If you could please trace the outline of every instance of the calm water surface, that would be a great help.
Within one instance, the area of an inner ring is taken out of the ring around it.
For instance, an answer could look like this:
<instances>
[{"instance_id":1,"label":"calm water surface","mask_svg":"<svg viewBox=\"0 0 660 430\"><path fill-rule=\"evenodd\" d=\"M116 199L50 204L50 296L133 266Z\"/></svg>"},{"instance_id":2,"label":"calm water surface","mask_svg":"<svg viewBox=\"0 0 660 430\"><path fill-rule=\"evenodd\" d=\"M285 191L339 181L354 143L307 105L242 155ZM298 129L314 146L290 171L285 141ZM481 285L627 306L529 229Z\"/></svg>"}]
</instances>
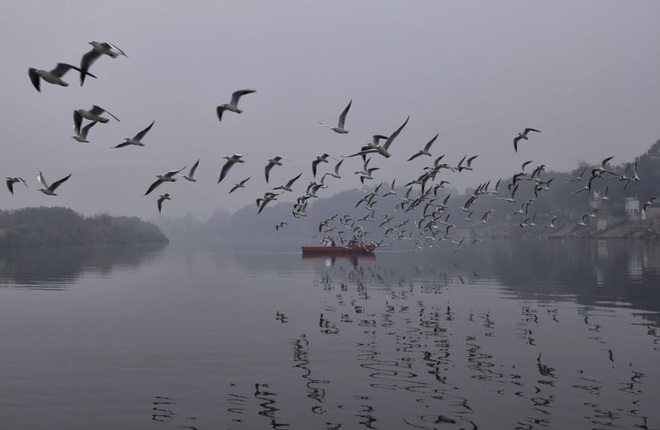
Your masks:
<instances>
[{"instance_id":1,"label":"calm water surface","mask_svg":"<svg viewBox=\"0 0 660 430\"><path fill-rule=\"evenodd\" d=\"M286 245L283 251L260 246L231 250L200 249L173 244L163 248L89 248L3 252L0 257L0 428L49 429L463 429L660 429L660 244L653 242L602 241L582 242L519 242L497 241L464 246L460 250L380 251L372 259L302 258L296 246Z\"/></svg>"}]
</instances>

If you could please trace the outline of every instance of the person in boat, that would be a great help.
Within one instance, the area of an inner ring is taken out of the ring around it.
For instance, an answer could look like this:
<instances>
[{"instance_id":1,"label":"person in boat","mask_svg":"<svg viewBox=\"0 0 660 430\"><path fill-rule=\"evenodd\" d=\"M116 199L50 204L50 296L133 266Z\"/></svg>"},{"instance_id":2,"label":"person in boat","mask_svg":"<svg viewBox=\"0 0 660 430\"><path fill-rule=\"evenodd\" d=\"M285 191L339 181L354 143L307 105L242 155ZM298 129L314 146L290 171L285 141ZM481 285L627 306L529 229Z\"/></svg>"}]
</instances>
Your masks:
<instances>
[{"instance_id":1,"label":"person in boat","mask_svg":"<svg viewBox=\"0 0 660 430\"><path fill-rule=\"evenodd\" d=\"M359 245L359 241L358 237L354 235L349 241L348 244L348 246L357 246Z\"/></svg>"}]
</instances>

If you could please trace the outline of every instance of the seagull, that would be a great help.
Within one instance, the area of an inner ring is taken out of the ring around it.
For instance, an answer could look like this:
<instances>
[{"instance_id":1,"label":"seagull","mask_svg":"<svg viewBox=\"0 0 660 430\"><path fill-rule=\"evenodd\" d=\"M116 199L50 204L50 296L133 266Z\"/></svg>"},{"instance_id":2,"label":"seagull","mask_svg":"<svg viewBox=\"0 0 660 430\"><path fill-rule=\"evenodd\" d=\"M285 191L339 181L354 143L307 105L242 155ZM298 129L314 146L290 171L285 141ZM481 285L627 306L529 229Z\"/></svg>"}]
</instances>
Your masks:
<instances>
[{"instance_id":1,"label":"seagull","mask_svg":"<svg viewBox=\"0 0 660 430\"><path fill-rule=\"evenodd\" d=\"M110 119L100 116L104 113L106 113L119 122L121 121L112 114L104 109L96 105L93 105L92 109L88 110L81 109L75 110L73 114L74 120L74 128L76 131L80 130L83 118L91 121L95 121L103 123L107 123Z\"/></svg>"},{"instance_id":2,"label":"seagull","mask_svg":"<svg viewBox=\"0 0 660 430\"><path fill-rule=\"evenodd\" d=\"M93 121L88 124L81 129L77 129L75 123L74 126L74 130L76 134L75 136L72 136L73 139L81 143L90 143L87 139L87 135L89 131L98 121Z\"/></svg>"},{"instance_id":3,"label":"seagull","mask_svg":"<svg viewBox=\"0 0 660 430\"><path fill-rule=\"evenodd\" d=\"M269 174L272 168L277 165L279 166L283 165L281 161L283 158L279 156L274 157L268 160L268 164L266 165L264 170L265 172L266 183L268 183L269 179Z\"/></svg>"},{"instance_id":4,"label":"seagull","mask_svg":"<svg viewBox=\"0 0 660 430\"><path fill-rule=\"evenodd\" d=\"M27 188L28 186L25 180L19 177L6 177L6 185L12 195L13 193L13 184L18 182L23 183Z\"/></svg>"},{"instance_id":5,"label":"seagull","mask_svg":"<svg viewBox=\"0 0 660 430\"><path fill-rule=\"evenodd\" d=\"M285 222L281 222L279 223L275 226L276 231L277 231L281 228L282 228L287 225L289 224Z\"/></svg>"},{"instance_id":6,"label":"seagull","mask_svg":"<svg viewBox=\"0 0 660 430\"><path fill-rule=\"evenodd\" d=\"M409 120L409 116L404 123L388 137L385 143L381 146L370 144L364 147L358 152L349 156L350 157L372 153L378 153L384 157L388 158L392 155L388 151L389 147L405 126ZM376 136L374 136L374 141L376 140Z\"/></svg>"},{"instance_id":7,"label":"seagull","mask_svg":"<svg viewBox=\"0 0 660 430\"><path fill-rule=\"evenodd\" d=\"M317 170L317 165L322 162L327 163L328 163L328 157L330 157L329 154L325 153L321 155L316 157L316 158L312 163L312 169L313 175L315 178Z\"/></svg>"},{"instance_id":8,"label":"seagull","mask_svg":"<svg viewBox=\"0 0 660 430\"><path fill-rule=\"evenodd\" d=\"M88 52L82 56L80 66L80 85L83 85L85 77L89 73L87 72L89 68L99 57L105 54L113 58L115 58L121 55L127 57L127 55L120 49L110 43L105 42L103 43L93 41L88 43L92 45L93 48Z\"/></svg>"},{"instance_id":9,"label":"seagull","mask_svg":"<svg viewBox=\"0 0 660 430\"><path fill-rule=\"evenodd\" d=\"M302 172L290 180L284 185L283 185L273 188L273 190L280 190L292 192L291 186L299 179L302 174Z\"/></svg>"},{"instance_id":10,"label":"seagull","mask_svg":"<svg viewBox=\"0 0 660 430\"><path fill-rule=\"evenodd\" d=\"M337 133L342 134L347 134L348 132L344 127L346 117L352 103L352 99L341 113L338 120L338 125L335 127L328 125L324 124L320 122L319 123L321 126L329 128Z\"/></svg>"},{"instance_id":11,"label":"seagull","mask_svg":"<svg viewBox=\"0 0 660 430\"><path fill-rule=\"evenodd\" d=\"M69 84L61 78L71 69L72 69L82 72L80 69L72 65L64 63L58 63L55 68L49 71L36 69L37 68L28 68L28 74L33 85L40 93L40 79L42 79L49 83L66 87ZM96 76L85 71L85 74L96 78Z\"/></svg>"},{"instance_id":12,"label":"seagull","mask_svg":"<svg viewBox=\"0 0 660 430\"><path fill-rule=\"evenodd\" d=\"M164 182L174 182L177 180L176 175L186 168L185 167L180 169L168 172L163 175L157 175L157 180L153 182L145 193L145 196L152 192L154 189Z\"/></svg>"},{"instance_id":13,"label":"seagull","mask_svg":"<svg viewBox=\"0 0 660 430\"><path fill-rule=\"evenodd\" d=\"M241 159L244 155L240 154L235 154L231 156L227 156L223 157L228 161L223 165L218 181L219 184L222 180L223 180L226 175L231 167L236 163L244 163L245 161Z\"/></svg>"},{"instance_id":14,"label":"seagull","mask_svg":"<svg viewBox=\"0 0 660 430\"><path fill-rule=\"evenodd\" d=\"M321 181L323 181L327 175L337 179L340 179L341 177L339 173L339 169L343 163L344 159L340 159L336 164L333 172L326 172L322 177Z\"/></svg>"},{"instance_id":15,"label":"seagull","mask_svg":"<svg viewBox=\"0 0 660 430\"><path fill-rule=\"evenodd\" d=\"M256 201L259 208L257 215L258 214L259 214L270 201L276 200L276 198L278 194L270 192L266 192L262 198L258 198Z\"/></svg>"},{"instance_id":16,"label":"seagull","mask_svg":"<svg viewBox=\"0 0 660 430\"><path fill-rule=\"evenodd\" d=\"M221 121L223 113L226 110L240 114L244 111L238 108L238 103L240 99L243 95L250 94L256 92L256 90L248 89L244 89L242 90L238 90L232 93L232 97L229 104L223 104L217 107L216 112L217 112L218 120Z\"/></svg>"},{"instance_id":17,"label":"seagull","mask_svg":"<svg viewBox=\"0 0 660 430\"><path fill-rule=\"evenodd\" d=\"M70 178L71 174L53 183L49 186L45 180L41 171L40 170L37 178L39 182L43 187L38 190L47 195L56 196L55 192L58 187L64 182Z\"/></svg>"},{"instance_id":18,"label":"seagull","mask_svg":"<svg viewBox=\"0 0 660 430\"><path fill-rule=\"evenodd\" d=\"M162 205L163 201L167 200L171 200L171 196L169 193L165 193L160 195L157 201L157 205L159 213L160 214L162 209Z\"/></svg>"},{"instance_id":19,"label":"seagull","mask_svg":"<svg viewBox=\"0 0 660 430\"><path fill-rule=\"evenodd\" d=\"M437 138L439 134L438 132L426 145L425 145L423 149L418 150L418 152L409 158L407 161L410 161L422 155L432 156L430 155L433 155L429 152L430 148Z\"/></svg>"},{"instance_id":20,"label":"seagull","mask_svg":"<svg viewBox=\"0 0 660 430\"><path fill-rule=\"evenodd\" d=\"M196 182L196 180L194 177L195 172L199 164L199 160L200 162L199 158L195 163L190 170L188 174L183 176L184 178L185 179L191 182Z\"/></svg>"},{"instance_id":21,"label":"seagull","mask_svg":"<svg viewBox=\"0 0 660 430\"><path fill-rule=\"evenodd\" d=\"M514 149L516 153L517 151L517 147L518 143L521 139L528 140L528 136L527 136L529 132L536 132L540 133L540 131L536 129L532 128L525 128L523 132L522 133L518 133L518 135L513 141Z\"/></svg>"},{"instance_id":22,"label":"seagull","mask_svg":"<svg viewBox=\"0 0 660 430\"><path fill-rule=\"evenodd\" d=\"M229 192L228 194L230 194L234 191L239 188L245 188L244 186L246 182L251 178L249 177L247 177L247 178L235 184Z\"/></svg>"},{"instance_id":23,"label":"seagull","mask_svg":"<svg viewBox=\"0 0 660 430\"><path fill-rule=\"evenodd\" d=\"M144 146L141 140L149 131L152 127L156 121L152 121L150 125L143 130L138 133L132 138L125 138L125 142L123 142L115 146L114 148L121 148L129 145Z\"/></svg>"}]
</instances>

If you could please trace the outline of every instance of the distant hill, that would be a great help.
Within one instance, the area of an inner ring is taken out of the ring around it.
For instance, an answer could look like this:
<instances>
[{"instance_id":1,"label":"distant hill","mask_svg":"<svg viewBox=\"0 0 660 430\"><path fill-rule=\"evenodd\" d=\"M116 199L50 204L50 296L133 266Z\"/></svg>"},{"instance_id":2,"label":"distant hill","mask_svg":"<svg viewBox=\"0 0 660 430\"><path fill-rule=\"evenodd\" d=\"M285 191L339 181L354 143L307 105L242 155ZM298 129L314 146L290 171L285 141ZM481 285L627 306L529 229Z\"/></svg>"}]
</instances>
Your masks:
<instances>
[{"instance_id":1,"label":"distant hill","mask_svg":"<svg viewBox=\"0 0 660 430\"><path fill-rule=\"evenodd\" d=\"M418 182L396 187L394 195L390 193L390 178L379 178L362 187L330 195L331 185L318 191L319 197L307 197L304 213L295 210L294 203L280 201L285 197L306 195L302 189L282 196L259 213L256 205L246 206L234 213L219 210L208 222L201 222L190 216L180 220L163 218L155 221L174 240L194 240L198 242L216 242L282 239L302 243L318 243L324 235L340 242L350 237L356 229L368 241L383 241L383 245L398 243L426 247L443 242L456 244L463 238L509 237L520 238L547 237L597 237L606 235L601 226L621 228L626 222L625 202L627 198L636 198L641 206L656 198L655 207L660 201L660 141L656 141L647 152L628 162L617 164L615 159L605 158L606 163L591 164L576 160L577 167L569 172L558 172L533 160L508 177L496 178L461 192L440 182L462 173L455 166L448 166L436 177L431 178L422 185ZM655 225L650 221L637 224L636 229L644 232ZM630 236L635 232L623 229L617 236ZM372 192L374 197L363 201ZM599 168L607 171L599 174Z\"/></svg>"},{"instance_id":2,"label":"distant hill","mask_svg":"<svg viewBox=\"0 0 660 430\"><path fill-rule=\"evenodd\" d=\"M154 223L144 221L136 217L111 216L105 214L88 217L84 217L71 209L60 207L33 207L9 211L5 210L0 211L0 249L96 245L158 244L167 243L168 239Z\"/></svg>"}]
</instances>

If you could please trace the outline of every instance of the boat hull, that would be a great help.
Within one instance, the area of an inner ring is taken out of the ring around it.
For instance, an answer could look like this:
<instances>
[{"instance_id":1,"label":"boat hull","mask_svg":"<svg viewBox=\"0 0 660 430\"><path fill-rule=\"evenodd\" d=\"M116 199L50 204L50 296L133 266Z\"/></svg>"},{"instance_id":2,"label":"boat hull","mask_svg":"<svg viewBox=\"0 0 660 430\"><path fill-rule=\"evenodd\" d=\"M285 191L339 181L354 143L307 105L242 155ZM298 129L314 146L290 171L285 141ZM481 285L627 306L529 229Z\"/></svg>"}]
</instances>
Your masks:
<instances>
[{"instance_id":1,"label":"boat hull","mask_svg":"<svg viewBox=\"0 0 660 430\"><path fill-rule=\"evenodd\" d=\"M364 244L366 245L346 246L302 246L302 254L334 254L357 253L371 253L375 250L376 246L372 244Z\"/></svg>"}]
</instances>

